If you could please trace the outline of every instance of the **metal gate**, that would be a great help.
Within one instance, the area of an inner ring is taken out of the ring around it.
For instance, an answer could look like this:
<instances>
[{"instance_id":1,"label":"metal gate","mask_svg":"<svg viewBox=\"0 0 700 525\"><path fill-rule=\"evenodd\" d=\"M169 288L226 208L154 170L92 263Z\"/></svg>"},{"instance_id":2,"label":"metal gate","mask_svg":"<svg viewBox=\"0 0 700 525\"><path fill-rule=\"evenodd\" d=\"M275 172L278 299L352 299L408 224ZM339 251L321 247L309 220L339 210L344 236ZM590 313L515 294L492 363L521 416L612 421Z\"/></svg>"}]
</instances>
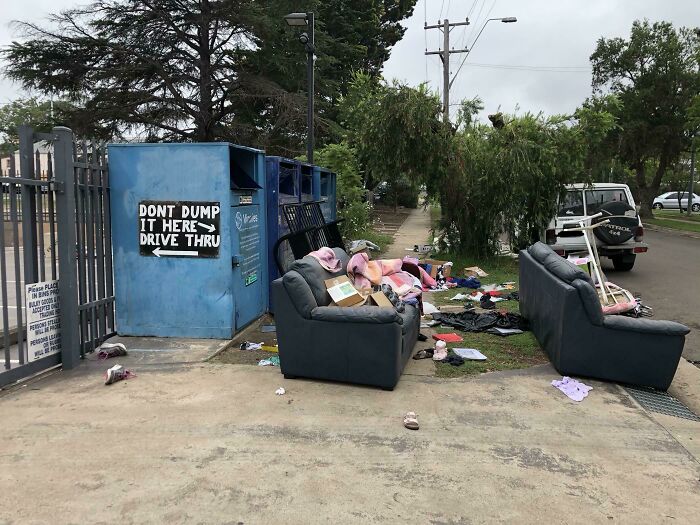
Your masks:
<instances>
[{"instance_id":1,"label":"metal gate","mask_svg":"<svg viewBox=\"0 0 700 525\"><path fill-rule=\"evenodd\" d=\"M0 232L0 296L2 316L3 365L0 369L0 387L62 364L63 368L73 368L82 358L115 333L108 169L105 144L89 141L76 141L70 128L56 127L49 133L35 133L30 127L19 127L19 151L2 161L0 212L4 225ZM27 324L37 311L56 316L45 321ZM46 283L30 289L30 300L37 288L38 302L26 302L27 284ZM42 357L34 348L43 341L48 355Z\"/></svg>"}]
</instances>

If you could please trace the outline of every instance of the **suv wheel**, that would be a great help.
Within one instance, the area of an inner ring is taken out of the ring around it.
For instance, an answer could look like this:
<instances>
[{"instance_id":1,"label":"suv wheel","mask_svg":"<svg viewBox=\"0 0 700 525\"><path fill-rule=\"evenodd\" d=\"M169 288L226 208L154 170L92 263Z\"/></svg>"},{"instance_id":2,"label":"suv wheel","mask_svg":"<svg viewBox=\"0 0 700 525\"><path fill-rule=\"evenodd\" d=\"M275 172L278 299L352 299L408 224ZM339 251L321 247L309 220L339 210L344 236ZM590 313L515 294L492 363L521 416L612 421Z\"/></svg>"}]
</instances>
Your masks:
<instances>
[{"instance_id":1,"label":"suv wheel","mask_svg":"<svg viewBox=\"0 0 700 525\"><path fill-rule=\"evenodd\" d=\"M636 258L636 255L625 255L613 257L611 258L614 267L616 271L630 271L634 266Z\"/></svg>"},{"instance_id":2,"label":"suv wheel","mask_svg":"<svg viewBox=\"0 0 700 525\"><path fill-rule=\"evenodd\" d=\"M652 207L654 209L663 209L663 205L660 203L654 203Z\"/></svg>"}]
</instances>

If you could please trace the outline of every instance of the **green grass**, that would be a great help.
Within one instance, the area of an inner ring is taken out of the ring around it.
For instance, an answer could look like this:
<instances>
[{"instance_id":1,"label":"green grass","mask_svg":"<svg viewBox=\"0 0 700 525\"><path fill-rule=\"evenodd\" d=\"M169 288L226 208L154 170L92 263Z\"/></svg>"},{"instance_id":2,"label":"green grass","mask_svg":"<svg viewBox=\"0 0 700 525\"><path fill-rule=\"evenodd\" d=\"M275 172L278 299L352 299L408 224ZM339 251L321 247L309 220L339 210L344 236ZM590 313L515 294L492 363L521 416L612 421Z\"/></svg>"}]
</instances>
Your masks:
<instances>
[{"instance_id":1,"label":"green grass","mask_svg":"<svg viewBox=\"0 0 700 525\"><path fill-rule=\"evenodd\" d=\"M646 225L647 224L683 231L687 231L700 233L700 222L694 222L679 220L654 218L656 219L647 219L643 221Z\"/></svg>"},{"instance_id":2,"label":"green grass","mask_svg":"<svg viewBox=\"0 0 700 525\"><path fill-rule=\"evenodd\" d=\"M688 216L685 212L682 214L677 210L654 210L653 213L655 219L667 219L684 221L688 222L696 222L700 223L700 213L695 212Z\"/></svg>"}]
</instances>

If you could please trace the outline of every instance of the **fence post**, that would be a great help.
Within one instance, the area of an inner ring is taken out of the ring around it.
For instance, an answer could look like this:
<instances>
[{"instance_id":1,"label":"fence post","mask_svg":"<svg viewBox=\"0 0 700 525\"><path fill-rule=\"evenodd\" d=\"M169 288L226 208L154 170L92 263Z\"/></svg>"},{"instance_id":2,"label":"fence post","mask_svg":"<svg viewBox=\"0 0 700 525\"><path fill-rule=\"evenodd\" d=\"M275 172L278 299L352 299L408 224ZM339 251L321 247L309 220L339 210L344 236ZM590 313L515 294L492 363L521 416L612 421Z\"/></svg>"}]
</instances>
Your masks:
<instances>
[{"instance_id":1,"label":"fence post","mask_svg":"<svg viewBox=\"0 0 700 525\"><path fill-rule=\"evenodd\" d=\"M79 363L81 352L80 344L78 291L76 257L76 224L75 175L73 153L73 132L67 127L54 127L52 131L54 138L55 185L58 238L60 316L61 334L62 360L64 370L73 368Z\"/></svg>"},{"instance_id":2,"label":"fence post","mask_svg":"<svg viewBox=\"0 0 700 525\"><path fill-rule=\"evenodd\" d=\"M24 281L25 285L37 282L38 278L37 243L36 191L36 187L26 184L21 188L21 198L22 208L21 212L22 224ZM34 133L32 128L27 126L18 126L18 132L20 145L19 149L20 163L20 177L27 179L35 179L34 168Z\"/></svg>"}]
</instances>

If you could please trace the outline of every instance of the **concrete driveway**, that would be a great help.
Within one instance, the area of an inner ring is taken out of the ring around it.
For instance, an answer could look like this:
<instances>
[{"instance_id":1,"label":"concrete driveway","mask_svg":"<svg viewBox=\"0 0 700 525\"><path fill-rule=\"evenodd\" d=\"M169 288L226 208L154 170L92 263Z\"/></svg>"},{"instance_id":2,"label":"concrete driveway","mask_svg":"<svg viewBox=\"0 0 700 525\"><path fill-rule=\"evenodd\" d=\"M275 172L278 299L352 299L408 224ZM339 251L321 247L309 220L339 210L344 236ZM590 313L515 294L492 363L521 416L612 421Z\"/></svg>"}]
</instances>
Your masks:
<instances>
[{"instance_id":1,"label":"concrete driveway","mask_svg":"<svg viewBox=\"0 0 700 525\"><path fill-rule=\"evenodd\" d=\"M673 232L652 231L647 229L645 233L645 240L649 245L649 252L638 256L633 270L629 272L615 272L608 260L604 259L603 264L608 277L614 282L632 291L641 293L644 303L654 308L655 319L664 319L682 322L692 329L687 337L683 356L690 360L700 361L700 239Z\"/></svg>"},{"instance_id":2,"label":"concrete driveway","mask_svg":"<svg viewBox=\"0 0 700 525\"><path fill-rule=\"evenodd\" d=\"M700 423L648 414L616 385L590 382L595 388L581 404L571 401L549 384L558 375L547 365L523 371L487 374L473 379L447 380L421 376L412 362L394 392L332 383L283 379L279 370L241 365L183 364L175 352L165 360L129 356L137 378L108 386L101 384L105 364L91 361L73 371L60 373L0 396L0 523L435 523L533 522L580 523L696 523L700 508ZM417 411L422 429L412 432L402 427L402 415L409 410ZM288 390L282 397L273 392L282 385Z\"/></svg>"}]
</instances>

